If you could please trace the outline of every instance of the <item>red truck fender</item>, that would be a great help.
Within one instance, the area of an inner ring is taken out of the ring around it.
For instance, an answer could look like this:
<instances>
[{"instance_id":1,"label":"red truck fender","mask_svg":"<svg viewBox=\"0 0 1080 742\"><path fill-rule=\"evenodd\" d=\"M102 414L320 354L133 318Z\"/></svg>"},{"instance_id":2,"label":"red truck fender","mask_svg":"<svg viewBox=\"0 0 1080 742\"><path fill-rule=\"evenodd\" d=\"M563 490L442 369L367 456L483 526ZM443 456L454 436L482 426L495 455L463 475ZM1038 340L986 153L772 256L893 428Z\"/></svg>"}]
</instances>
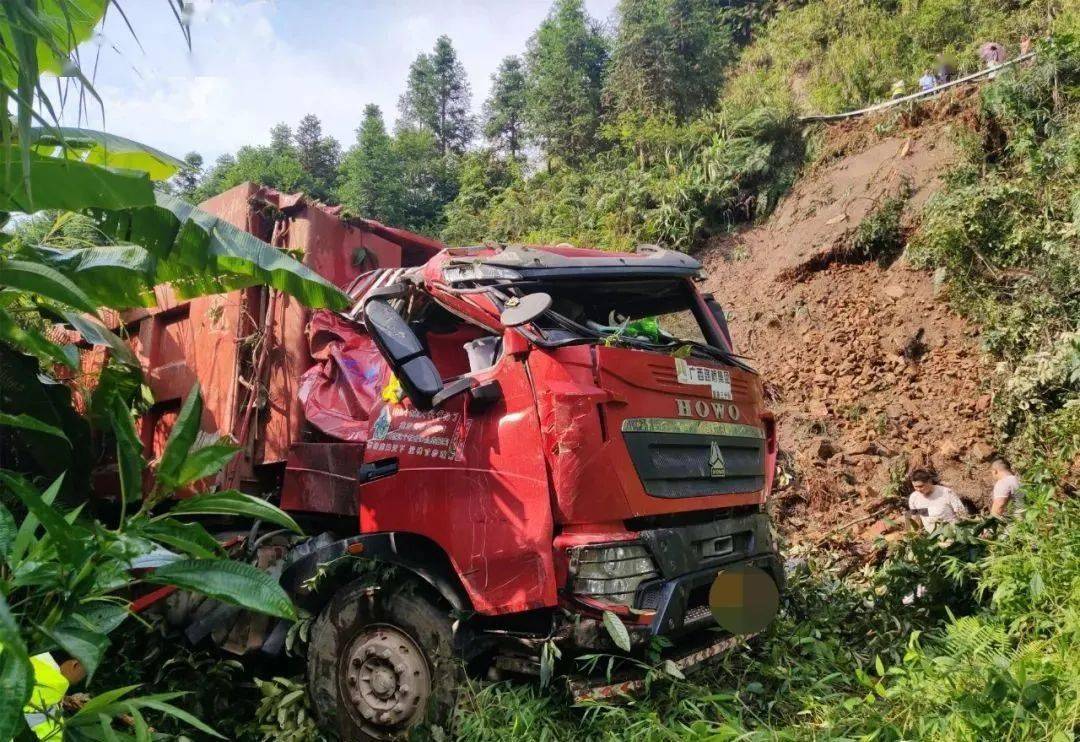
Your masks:
<instances>
[{"instance_id":1,"label":"red truck fender","mask_svg":"<svg viewBox=\"0 0 1080 742\"><path fill-rule=\"evenodd\" d=\"M315 591L305 583L317 574L322 566L347 555L371 559L401 568L413 574L432 587L456 611L472 610L471 603L445 552L431 539L417 534L405 532L386 532L360 535L333 541L327 534L311 541L313 547L285 567L279 582L300 606L315 613L328 601L339 584L322 585Z\"/></svg>"}]
</instances>

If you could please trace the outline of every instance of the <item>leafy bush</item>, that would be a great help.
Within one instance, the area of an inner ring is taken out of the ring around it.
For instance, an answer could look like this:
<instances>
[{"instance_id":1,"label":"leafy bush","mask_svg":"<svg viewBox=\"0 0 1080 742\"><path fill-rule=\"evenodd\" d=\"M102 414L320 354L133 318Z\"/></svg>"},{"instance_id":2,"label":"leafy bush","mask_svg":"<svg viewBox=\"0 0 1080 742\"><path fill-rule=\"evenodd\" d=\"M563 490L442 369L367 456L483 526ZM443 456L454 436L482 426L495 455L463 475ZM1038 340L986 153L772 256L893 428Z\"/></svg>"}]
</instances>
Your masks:
<instances>
[{"instance_id":1,"label":"leafy bush","mask_svg":"<svg viewBox=\"0 0 1080 742\"><path fill-rule=\"evenodd\" d=\"M882 267L888 267L903 251L906 240L902 219L905 207L911 192L910 184L904 184L899 193L888 196L860 222L850 248L852 259L859 262L875 261Z\"/></svg>"},{"instance_id":2,"label":"leafy bush","mask_svg":"<svg viewBox=\"0 0 1080 742\"><path fill-rule=\"evenodd\" d=\"M495 176L472 174L447 212L449 228L442 236L451 241L569 242L622 250L647 241L686 251L705 237L769 212L793 180L803 157L803 140L791 119L759 110L740 115L732 112L710 114L685 127L664 119L635 120L624 118L604 132L614 145L585 166L542 171L526 179L511 177L501 189ZM471 184L478 179L490 184L480 191Z\"/></svg>"},{"instance_id":3,"label":"leafy bush","mask_svg":"<svg viewBox=\"0 0 1080 742\"><path fill-rule=\"evenodd\" d=\"M58 216L38 217L12 235L0 234L0 427L4 432L3 466L0 470L0 741L48 732L72 739L115 739L114 720L125 714L137 740L150 739L146 714L164 714L211 735L211 728L172 703L182 692L133 696L136 685L101 692L65 716L60 705L68 687L50 653L66 654L91 677L107 659L113 633L128 619L131 588L166 584L281 618L297 617L290 599L270 574L227 558L219 542L190 517L211 514L262 519L298 531L291 518L267 502L236 492L207 493L173 504L172 494L218 472L239 450L227 440L196 446L203 408L198 387L189 392L151 477L132 414L142 384L140 365L122 339L110 330L102 311L153 305L154 286L168 282L180 297L266 283L311 304L342 307L348 299L325 280L279 251L153 187L152 181L170 178L185 163L132 141L88 130L30 126L35 97L53 110L38 78L41 70L59 71L89 87L70 54L101 20L107 3L96 0L58 0L50 3L5 3L0 12L0 36L7 51L0 69L0 108L17 110L14 125L5 117L0 129L0 222L7 223L9 211L62 210ZM119 483L116 512L96 517L88 462L106 442L115 448ZM80 371L78 350L65 336L108 349L110 360L77 410L70 388L60 381ZM133 569L152 569L135 578Z\"/></svg>"},{"instance_id":4,"label":"leafy bush","mask_svg":"<svg viewBox=\"0 0 1080 742\"><path fill-rule=\"evenodd\" d=\"M1080 225L1076 195L1080 190L1080 116L1076 104L1080 73L1080 43L1076 37L1063 35L1039 46L1039 64L1003 75L983 91L979 137L968 139L967 157L949 176L947 187L930 201L908 251L915 265L943 270L948 278L948 293L955 307L982 325L986 347L1004 360L997 380L994 418L1003 436L1014 436L1013 452L1023 455L1035 442L1024 428L1076 401L1080 388L1076 334L1080 321Z\"/></svg>"},{"instance_id":5,"label":"leafy bush","mask_svg":"<svg viewBox=\"0 0 1080 742\"><path fill-rule=\"evenodd\" d=\"M746 106L767 102L776 107L816 113L833 113L860 107L888 97L895 80L905 80L913 91L917 78L943 54L952 58L962 74L980 68L977 50L985 41L999 41L1016 53L1022 34L1035 37L1049 30L1047 8L1043 3L1020 0L1005 2L971 2L967 0L818 0L777 16L744 53L725 95L732 101ZM1068 17L1062 10L1058 28L1067 29Z\"/></svg>"}]
</instances>

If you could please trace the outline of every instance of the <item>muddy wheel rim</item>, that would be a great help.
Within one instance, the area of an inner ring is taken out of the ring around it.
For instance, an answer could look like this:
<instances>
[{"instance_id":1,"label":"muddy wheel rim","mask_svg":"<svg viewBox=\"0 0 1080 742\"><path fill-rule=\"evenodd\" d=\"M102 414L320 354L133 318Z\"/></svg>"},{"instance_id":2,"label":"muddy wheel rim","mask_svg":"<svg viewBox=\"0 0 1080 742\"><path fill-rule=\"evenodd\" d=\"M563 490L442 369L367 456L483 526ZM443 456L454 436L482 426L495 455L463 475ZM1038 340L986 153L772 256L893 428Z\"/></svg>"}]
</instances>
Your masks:
<instances>
[{"instance_id":1,"label":"muddy wheel rim","mask_svg":"<svg viewBox=\"0 0 1080 742\"><path fill-rule=\"evenodd\" d=\"M424 654L415 641L403 631L391 625L373 625L366 628L351 641L343 655L340 667L343 692L353 718L370 733L380 737L410 726L421 717L431 691L431 674Z\"/></svg>"}]
</instances>

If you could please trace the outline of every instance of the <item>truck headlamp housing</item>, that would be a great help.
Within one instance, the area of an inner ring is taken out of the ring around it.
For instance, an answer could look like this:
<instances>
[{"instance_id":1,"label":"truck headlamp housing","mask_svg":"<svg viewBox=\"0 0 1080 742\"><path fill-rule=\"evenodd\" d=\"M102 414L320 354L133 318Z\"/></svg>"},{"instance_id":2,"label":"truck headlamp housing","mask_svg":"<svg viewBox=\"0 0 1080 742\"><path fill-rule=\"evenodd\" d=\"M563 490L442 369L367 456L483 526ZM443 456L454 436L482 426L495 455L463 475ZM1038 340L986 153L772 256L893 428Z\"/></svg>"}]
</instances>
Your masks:
<instances>
[{"instance_id":1,"label":"truck headlamp housing","mask_svg":"<svg viewBox=\"0 0 1080 742\"><path fill-rule=\"evenodd\" d=\"M607 603L632 606L637 588L641 583L658 577L658 571L652 556L641 542L623 542L618 544L577 547L569 550L569 570L571 577L571 592L576 595Z\"/></svg>"}]
</instances>

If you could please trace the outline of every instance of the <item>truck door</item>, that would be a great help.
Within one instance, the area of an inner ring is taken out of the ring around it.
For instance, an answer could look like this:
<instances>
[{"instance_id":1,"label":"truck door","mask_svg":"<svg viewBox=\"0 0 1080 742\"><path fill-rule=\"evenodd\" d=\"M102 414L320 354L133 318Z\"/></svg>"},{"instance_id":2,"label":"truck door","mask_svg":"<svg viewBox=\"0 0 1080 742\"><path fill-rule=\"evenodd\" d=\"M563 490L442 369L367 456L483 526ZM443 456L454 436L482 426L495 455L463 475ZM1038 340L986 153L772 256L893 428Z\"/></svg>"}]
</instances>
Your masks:
<instances>
[{"instance_id":1,"label":"truck door","mask_svg":"<svg viewBox=\"0 0 1080 742\"><path fill-rule=\"evenodd\" d=\"M523 360L501 353L501 339L475 332L463 332L461 324L422 333L424 344L445 382L462 371L488 386L489 398L481 400L464 391L429 411L419 411L408 402L383 402L374 412L363 462L374 479L360 485L360 525L363 532L407 531L428 537L445 550L478 612L488 614L523 611L557 604L552 556L553 521L539 425L531 386Z\"/></svg>"}]
</instances>

